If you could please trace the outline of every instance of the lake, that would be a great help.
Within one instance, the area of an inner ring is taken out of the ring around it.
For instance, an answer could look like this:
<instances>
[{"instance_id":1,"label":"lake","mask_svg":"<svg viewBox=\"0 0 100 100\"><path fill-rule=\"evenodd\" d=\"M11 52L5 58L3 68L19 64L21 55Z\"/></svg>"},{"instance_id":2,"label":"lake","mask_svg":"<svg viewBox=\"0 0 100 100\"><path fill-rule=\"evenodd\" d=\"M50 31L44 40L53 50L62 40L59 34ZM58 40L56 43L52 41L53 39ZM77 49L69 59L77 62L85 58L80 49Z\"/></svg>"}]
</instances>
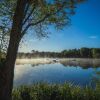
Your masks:
<instances>
[{"instance_id":1,"label":"lake","mask_svg":"<svg viewBox=\"0 0 100 100\"><path fill-rule=\"evenodd\" d=\"M93 85L94 87L94 81L93 81L96 76L96 72L100 71L100 67L89 66L87 67L78 66L62 64L58 62L58 63L42 64L19 64L15 66L15 73L14 82L14 86L27 85L29 85L34 83L41 82L54 83L61 84L65 82L69 82L76 85L84 86L89 85Z\"/></svg>"}]
</instances>

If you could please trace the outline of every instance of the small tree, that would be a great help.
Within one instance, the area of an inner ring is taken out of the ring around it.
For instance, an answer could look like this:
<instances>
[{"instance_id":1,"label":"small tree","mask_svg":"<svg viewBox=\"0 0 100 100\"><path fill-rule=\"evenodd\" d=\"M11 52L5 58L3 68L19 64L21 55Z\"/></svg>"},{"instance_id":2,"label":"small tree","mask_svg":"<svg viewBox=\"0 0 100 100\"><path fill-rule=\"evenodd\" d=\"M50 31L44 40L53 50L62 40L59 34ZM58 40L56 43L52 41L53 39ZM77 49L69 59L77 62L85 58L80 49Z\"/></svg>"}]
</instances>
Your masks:
<instances>
[{"instance_id":1,"label":"small tree","mask_svg":"<svg viewBox=\"0 0 100 100\"><path fill-rule=\"evenodd\" d=\"M80 49L80 53L81 57L86 58L90 57L90 49L88 48L84 48L86 47Z\"/></svg>"},{"instance_id":2,"label":"small tree","mask_svg":"<svg viewBox=\"0 0 100 100\"><path fill-rule=\"evenodd\" d=\"M9 34L10 31L10 36L9 45L7 51L6 62L1 72L2 79L0 79L0 100L11 100L11 94L13 86L14 68L16 57L20 41L27 32L28 34L28 30L33 30L34 34L37 33L35 34L39 37L44 37L47 35L48 31L46 31L48 27L46 27L52 25L56 27L56 29L62 29L64 26L69 24L70 20L70 15L74 14L74 10L76 5L77 4L83 1L84 0L51 0L53 1L47 0L3 0L1 1L0 2L0 26L4 27L5 29Z\"/></svg>"},{"instance_id":3,"label":"small tree","mask_svg":"<svg viewBox=\"0 0 100 100\"><path fill-rule=\"evenodd\" d=\"M100 58L100 48L93 48L92 50L92 54L93 58Z\"/></svg>"}]
</instances>

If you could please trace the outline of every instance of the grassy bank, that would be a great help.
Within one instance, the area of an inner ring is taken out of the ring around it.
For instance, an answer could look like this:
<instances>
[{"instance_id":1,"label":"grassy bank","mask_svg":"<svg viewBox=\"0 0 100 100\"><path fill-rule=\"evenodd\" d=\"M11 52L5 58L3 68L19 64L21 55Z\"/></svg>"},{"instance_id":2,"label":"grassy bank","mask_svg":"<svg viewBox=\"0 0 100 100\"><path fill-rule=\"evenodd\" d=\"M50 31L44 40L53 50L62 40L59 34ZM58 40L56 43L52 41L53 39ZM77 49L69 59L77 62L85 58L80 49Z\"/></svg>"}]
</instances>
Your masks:
<instances>
[{"instance_id":1,"label":"grassy bank","mask_svg":"<svg viewBox=\"0 0 100 100\"><path fill-rule=\"evenodd\" d=\"M61 85L57 85L51 84L53 85L47 84L41 83L43 84L35 84L31 86L22 86L13 90L12 97L13 95L13 100L100 100L100 84L96 84L98 85L94 88L96 89L92 89L91 87L88 87L82 88L78 86L74 86L70 84L64 83L66 84Z\"/></svg>"}]
</instances>

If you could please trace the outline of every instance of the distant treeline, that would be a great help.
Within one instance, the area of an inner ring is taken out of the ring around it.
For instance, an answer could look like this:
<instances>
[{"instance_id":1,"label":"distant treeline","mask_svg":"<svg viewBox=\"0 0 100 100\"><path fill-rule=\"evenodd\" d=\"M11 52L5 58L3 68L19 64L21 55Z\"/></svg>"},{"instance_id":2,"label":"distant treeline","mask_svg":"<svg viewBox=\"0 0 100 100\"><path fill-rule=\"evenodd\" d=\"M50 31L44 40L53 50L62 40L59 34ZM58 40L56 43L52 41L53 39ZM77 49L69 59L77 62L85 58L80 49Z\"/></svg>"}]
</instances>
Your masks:
<instances>
[{"instance_id":1,"label":"distant treeline","mask_svg":"<svg viewBox=\"0 0 100 100\"><path fill-rule=\"evenodd\" d=\"M18 53L17 59L18 58L28 58L43 57L56 58L56 57L59 58L100 58L100 48L84 48L86 47L79 49L74 49L64 50L60 52L41 52L33 50L32 51L31 53Z\"/></svg>"}]
</instances>

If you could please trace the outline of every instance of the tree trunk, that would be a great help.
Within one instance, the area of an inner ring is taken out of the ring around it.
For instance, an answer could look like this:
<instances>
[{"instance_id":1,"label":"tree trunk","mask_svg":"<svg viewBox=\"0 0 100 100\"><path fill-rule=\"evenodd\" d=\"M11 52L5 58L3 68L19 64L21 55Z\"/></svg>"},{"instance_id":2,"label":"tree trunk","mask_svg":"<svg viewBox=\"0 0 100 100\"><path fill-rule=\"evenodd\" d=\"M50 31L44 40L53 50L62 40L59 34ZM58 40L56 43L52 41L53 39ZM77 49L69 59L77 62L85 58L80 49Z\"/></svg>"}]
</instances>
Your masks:
<instances>
[{"instance_id":1,"label":"tree trunk","mask_svg":"<svg viewBox=\"0 0 100 100\"><path fill-rule=\"evenodd\" d=\"M5 66L3 66L4 68L2 70L3 77L1 81L0 79L1 84L0 82L0 100L11 100L11 96L13 85L14 70L14 67L17 53L18 49L19 41L16 39L15 41L13 37L10 41L9 48L8 49L6 61Z\"/></svg>"},{"instance_id":2,"label":"tree trunk","mask_svg":"<svg viewBox=\"0 0 100 100\"><path fill-rule=\"evenodd\" d=\"M12 94L13 85L14 71L14 67L16 59L18 49L19 45L19 43L22 37L21 38L22 25L25 14L24 16L25 7L27 2L27 0L17 0L17 4L15 12L13 19L12 29L10 35L9 48L8 46L6 61L4 66L3 67L2 71L1 71L2 73L0 79L1 77L0 82L0 100L11 100L12 98L11 94Z\"/></svg>"}]
</instances>

